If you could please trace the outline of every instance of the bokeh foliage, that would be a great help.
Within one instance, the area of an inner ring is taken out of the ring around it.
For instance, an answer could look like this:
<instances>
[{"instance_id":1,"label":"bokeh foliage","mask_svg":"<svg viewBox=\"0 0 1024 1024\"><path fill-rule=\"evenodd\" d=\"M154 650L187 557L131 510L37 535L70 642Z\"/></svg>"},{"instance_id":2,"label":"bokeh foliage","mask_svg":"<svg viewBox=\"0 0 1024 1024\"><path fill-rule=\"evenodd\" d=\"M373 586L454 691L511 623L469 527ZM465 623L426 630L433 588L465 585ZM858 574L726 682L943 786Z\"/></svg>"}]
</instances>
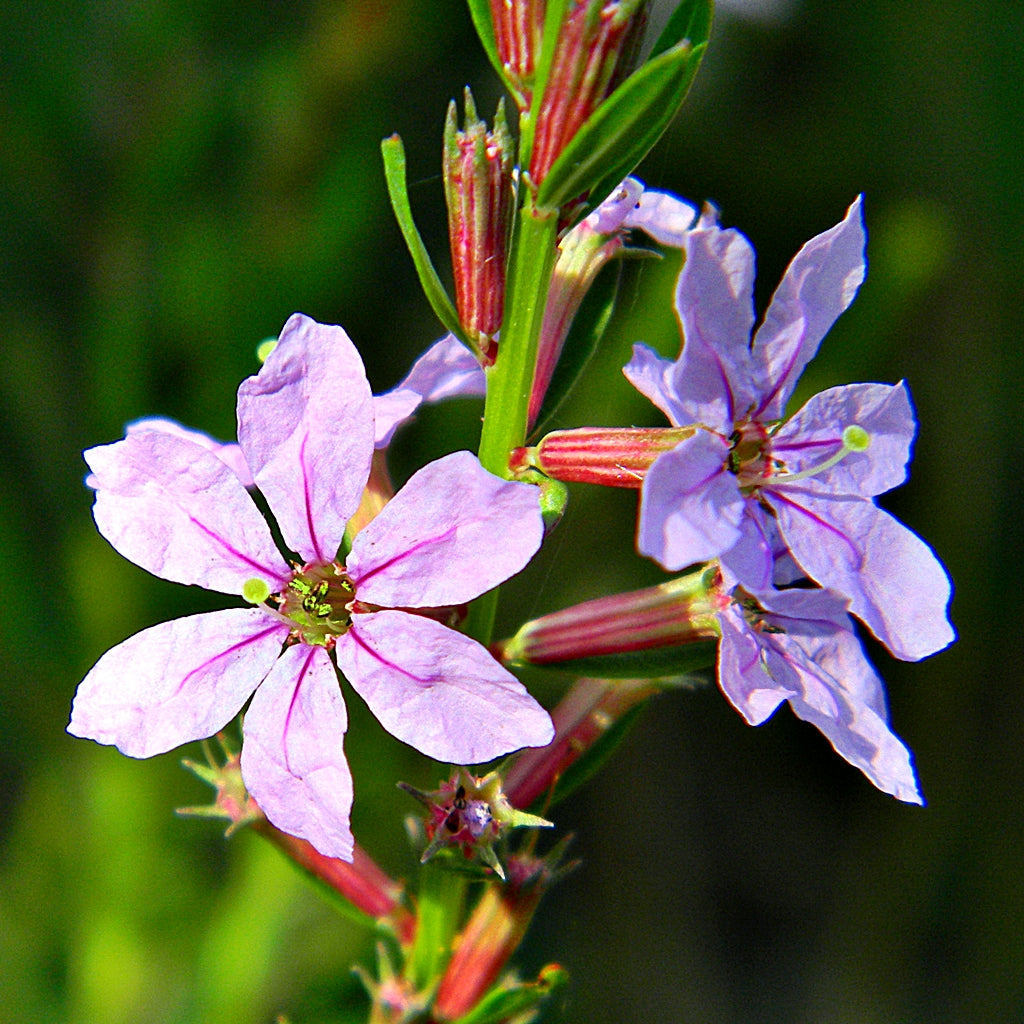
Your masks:
<instances>
[{"instance_id":1,"label":"bokeh foliage","mask_svg":"<svg viewBox=\"0 0 1024 1024\"><path fill-rule=\"evenodd\" d=\"M0 607L0 1022L254 1022L285 1012L294 1023L358 1021L366 1015L349 963L369 958L370 938L319 901L277 853L245 833L225 843L211 825L174 819L169 809L204 798L173 754L140 763L63 734L75 684L104 649L149 623L215 606L216 598L154 580L115 555L93 531L79 450L118 438L126 421L158 412L228 438L236 384L255 369L254 348L296 309L349 329L378 391L394 383L417 352L438 335L386 206L378 141L394 130L404 135L416 222L444 265L439 138L446 102L469 82L484 111L498 96L463 5L455 0L107 4L21 2L0 8L0 274L4 367L0 380L0 555L6 589ZM583 867L556 890L527 941L526 970L556 957L574 973L570 1020L715 1022L1005 1020L1024 1015L1022 839L1021 550L1018 476L1024 207L1019 165L1022 13L997 1L843 5L810 0L771 6L768 19L737 13L767 4L720 4L710 49L682 116L640 170L650 184L714 202L757 246L762 305L797 246L834 222L863 190L870 241L867 285L826 341L806 388L856 380L909 380L922 424L912 482L887 504L933 543L957 579L958 646L921 666L902 666L873 651L889 684L895 728L914 749L929 807L917 811L881 796L785 710L757 731L746 727L713 687L659 698L604 775L558 811L558 825L576 829ZM659 577L631 553L632 496L578 490L559 535L504 605L508 620ZM672 258L625 268L621 310L579 396L560 413L565 424L658 421L618 373L635 339L673 349ZM348 746L356 779L355 834L396 874L410 873L397 778L431 789L442 771L388 738L353 696ZM402 436L393 461L399 476L447 449L474 445L478 403L427 410ZM560 687L547 681L536 692L550 704Z\"/></svg>"}]
</instances>

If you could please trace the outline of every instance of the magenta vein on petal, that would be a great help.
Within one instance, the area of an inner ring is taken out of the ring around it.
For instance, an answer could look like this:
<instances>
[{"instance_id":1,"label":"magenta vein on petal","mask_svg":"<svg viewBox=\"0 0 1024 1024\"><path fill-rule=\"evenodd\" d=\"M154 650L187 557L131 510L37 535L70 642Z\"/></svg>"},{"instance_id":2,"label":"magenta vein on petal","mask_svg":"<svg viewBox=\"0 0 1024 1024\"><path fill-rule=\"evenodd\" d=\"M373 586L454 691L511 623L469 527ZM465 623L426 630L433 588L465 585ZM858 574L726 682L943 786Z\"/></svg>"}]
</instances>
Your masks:
<instances>
[{"instance_id":1,"label":"magenta vein on petal","mask_svg":"<svg viewBox=\"0 0 1024 1024\"><path fill-rule=\"evenodd\" d=\"M235 547L200 521L189 515L189 521L196 526L219 545L224 550L238 560L258 571L267 575L277 581L283 581L281 574L276 570L268 568Z\"/></svg>"}]
</instances>

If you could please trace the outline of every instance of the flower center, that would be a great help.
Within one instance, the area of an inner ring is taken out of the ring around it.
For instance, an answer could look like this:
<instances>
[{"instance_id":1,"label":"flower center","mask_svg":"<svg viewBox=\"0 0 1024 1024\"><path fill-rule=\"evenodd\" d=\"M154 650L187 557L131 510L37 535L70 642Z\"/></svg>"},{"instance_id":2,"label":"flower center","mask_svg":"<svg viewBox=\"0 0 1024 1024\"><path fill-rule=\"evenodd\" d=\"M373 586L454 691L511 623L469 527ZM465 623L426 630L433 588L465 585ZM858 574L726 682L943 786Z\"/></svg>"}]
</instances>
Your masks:
<instances>
[{"instance_id":1,"label":"flower center","mask_svg":"<svg viewBox=\"0 0 1024 1024\"><path fill-rule=\"evenodd\" d=\"M310 645L332 647L337 636L343 635L350 628L355 589L342 564L332 563L310 563L297 570L282 591L275 595L263 594L263 599L283 618L291 624L293 638ZM248 581L242 595L251 600L262 593L254 585L261 581Z\"/></svg>"},{"instance_id":2,"label":"flower center","mask_svg":"<svg viewBox=\"0 0 1024 1024\"><path fill-rule=\"evenodd\" d=\"M854 423L843 428L841 447L829 457L798 472L785 473L785 463L772 456L770 442L773 431L758 422L747 421L738 425L730 438L732 445L728 459L728 468L737 476L740 487L749 493L770 479L774 485L791 483L818 475L835 466L852 452L865 452L871 445L871 436L867 430Z\"/></svg>"},{"instance_id":3,"label":"flower center","mask_svg":"<svg viewBox=\"0 0 1024 1024\"><path fill-rule=\"evenodd\" d=\"M730 439L732 445L728 459L728 469L736 475L741 488L753 489L764 482L778 466L769 456L769 431L762 423L754 421L746 421L737 425Z\"/></svg>"}]
</instances>

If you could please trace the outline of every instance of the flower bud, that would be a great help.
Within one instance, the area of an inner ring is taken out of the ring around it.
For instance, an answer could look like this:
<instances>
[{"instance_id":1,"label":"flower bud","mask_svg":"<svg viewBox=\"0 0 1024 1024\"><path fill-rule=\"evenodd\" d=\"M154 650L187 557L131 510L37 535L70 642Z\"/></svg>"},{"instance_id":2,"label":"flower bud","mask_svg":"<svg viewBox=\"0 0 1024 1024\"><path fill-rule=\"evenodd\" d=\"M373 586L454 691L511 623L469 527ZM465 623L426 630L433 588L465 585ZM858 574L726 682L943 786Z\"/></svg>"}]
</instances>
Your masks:
<instances>
[{"instance_id":1,"label":"flower bud","mask_svg":"<svg viewBox=\"0 0 1024 1024\"><path fill-rule=\"evenodd\" d=\"M717 638L719 633L715 592L716 570L698 572L651 587L587 601L528 622L510 639L499 645L500 659L509 664L549 664L699 642Z\"/></svg>"},{"instance_id":2,"label":"flower bud","mask_svg":"<svg viewBox=\"0 0 1024 1024\"><path fill-rule=\"evenodd\" d=\"M548 433L535 447L514 449L509 462L515 472L521 472L530 467L537 469L551 478L567 482L581 482L624 488L640 489L646 473L656 458L693 434L696 428L687 426L658 428L576 428Z\"/></svg>"},{"instance_id":3,"label":"flower bud","mask_svg":"<svg viewBox=\"0 0 1024 1024\"><path fill-rule=\"evenodd\" d=\"M539 185L563 150L581 127L629 70L646 23L646 0L570 0L565 21L561 27L538 115L529 171L533 184Z\"/></svg>"},{"instance_id":4,"label":"flower bud","mask_svg":"<svg viewBox=\"0 0 1024 1024\"><path fill-rule=\"evenodd\" d=\"M478 117L469 88L465 92L465 128L459 131L454 101L450 104L444 131L443 169L457 310L461 324L471 339L483 364L491 365L497 348L493 338L502 324L507 246L514 199L512 172L515 149L505 120L503 103L499 103L492 132Z\"/></svg>"},{"instance_id":5,"label":"flower bud","mask_svg":"<svg viewBox=\"0 0 1024 1024\"><path fill-rule=\"evenodd\" d=\"M537 55L540 51L546 5L546 0L489 0L497 51L520 111L528 110L532 97L532 87Z\"/></svg>"}]
</instances>

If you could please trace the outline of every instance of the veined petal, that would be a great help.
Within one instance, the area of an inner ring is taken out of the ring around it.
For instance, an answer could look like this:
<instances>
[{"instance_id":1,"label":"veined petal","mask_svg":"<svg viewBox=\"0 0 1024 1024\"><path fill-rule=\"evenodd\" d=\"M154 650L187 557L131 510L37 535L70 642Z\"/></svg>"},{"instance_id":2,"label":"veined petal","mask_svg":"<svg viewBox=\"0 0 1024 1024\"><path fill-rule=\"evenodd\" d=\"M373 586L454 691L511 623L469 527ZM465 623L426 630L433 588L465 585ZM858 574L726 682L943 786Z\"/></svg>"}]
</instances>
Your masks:
<instances>
[{"instance_id":1,"label":"veined petal","mask_svg":"<svg viewBox=\"0 0 1024 1024\"><path fill-rule=\"evenodd\" d=\"M759 591L773 588L777 567L774 546L776 532L771 522L757 502L745 501L743 505L743 514L740 524L740 539L718 557L728 586L741 585L748 590Z\"/></svg>"},{"instance_id":2,"label":"veined petal","mask_svg":"<svg viewBox=\"0 0 1024 1024\"><path fill-rule=\"evenodd\" d=\"M244 784L271 822L282 831L307 840L323 855L352 861L354 843L349 823L353 794L351 776L343 750L343 739L347 726L347 713L334 668L325 648L298 644L287 648L254 696L244 720L241 767Z\"/></svg>"},{"instance_id":3,"label":"veined petal","mask_svg":"<svg viewBox=\"0 0 1024 1024\"><path fill-rule=\"evenodd\" d=\"M284 326L279 341L258 374L244 381L238 391L239 442L256 483L274 513L286 542L307 561L329 561L336 556L348 520L357 509L369 472L374 433L372 397L360 357L342 327L322 325L301 314L294 314Z\"/></svg>"},{"instance_id":4,"label":"veined petal","mask_svg":"<svg viewBox=\"0 0 1024 1024\"><path fill-rule=\"evenodd\" d=\"M842 606L833 594L821 591L792 591L774 595L771 603L784 609L791 594L806 608L786 608L794 614L769 615L768 623L783 631L753 631L744 621L741 611L734 606L720 616L723 637L719 663L719 678L723 691L751 724L759 724L774 710L773 703L786 699L797 716L817 726L843 758L861 770L879 789L907 802L922 803L908 749L890 730L883 685L866 659L845 615L838 622L835 614Z\"/></svg>"},{"instance_id":5,"label":"veined petal","mask_svg":"<svg viewBox=\"0 0 1024 1024\"><path fill-rule=\"evenodd\" d=\"M781 419L787 402L805 366L815 354L822 340L835 321L850 304L865 276L866 266L865 254L866 240L862 211L862 197L857 197L842 222L805 243L788 267L754 338L753 349L758 392L761 398L755 417L767 421Z\"/></svg>"},{"instance_id":6,"label":"veined petal","mask_svg":"<svg viewBox=\"0 0 1024 1024\"><path fill-rule=\"evenodd\" d=\"M413 416L421 404L435 402L451 397L482 397L486 391L485 374L473 353L453 336L449 334L428 348L414 363L409 373L395 388L373 398L375 418L375 446L379 449L388 445L395 431Z\"/></svg>"},{"instance_id":7,"label":"veined petal","mask_svg":"<svg viewBox=\"0 0 1024 1024\"><path fill-rule=\"evenodd\" d=\"M427 755L454 764L478 764L523 747L546 745L554 737L550 715L530 696L520 682L504 668L476 641L435 621L401 611L387 610L354 616L352 629L338 640L336 650L339 667L388 732Z\"/></svg>"},{"instance_id":8,"label":"veined petal","mask_svg":"<svg viewBox=\"0 0 1024 1024\"><path fill-rule=\"evenodd\" d=\"M140 430L113 444L85 451L96 492L94 518L101 533L122 555L161 578L239 595L247 579L260 578L276 591L288 574L288 566L277 549L268 526L237 476L215 455L188 440L163 431Z\"/></svg>"},{"instance_id":9,"label":"veined petal","mask_svg":"<svg viewBox=\"0 0 1024 1024\"><path fill-rule=\"evenodd\" d=\"M663 412L674 426L686 425L680 417L685 415L674 395L674 362L664 358L644 344L634 344L632 360L623 368L624 375L637 389Z\"/></svg>"},{"instance_id":10,"label":"veined petal","mask_svg":"<svg viewBox=\"0 0 1024 1024\"><path fill-rule=\"evenodd\" d=\"M864 452L849 452L837 465L800 483L812 491L869 497L883 493L901 484L906 478L916 425L907 387L901 382L896 385L868 383L834 387L814 396L778 432L772 440L772 455L784 461L787 474L815 468L843 448L843 429L852 425L862 427L870 436L870 445Z\"/></svg>"},{"instance_id":11,"label":"veined petal","mask_svg":"<svg viewBox=\"0 0 1024 1024\"><path fill-rule=\"evenodd\" d=\"M850 599L850 611L863 621L898 659L917 661L942 649L956 638L946 614L952 587L946 571L928 545L901 523L867 499L829 497L792 486L764 491L764 496L776 513L779 529L797 562L812 579Z\"/></svg>"},{"instance_id":12,"label":"veined petal","mask_svg":"<svg viewBox=\"0 0 1024 1024\"><path fill-rule=\"evenodd\" d=\"M722 555L740 540L740 525L744 509L744 500L735 477L727 468L728 444L717 435L701 430L655 460L647 474L642 487L637 542L639 552L658 561L666 570L674 571Z\"/></svg>"},{"instance_id":13,"label":"veined petal","mask_svg":"<svg viewBox=\"0 0 1024 1024\"><path fill-rule=\"evenodd\" d=\"M210 737L232 719L277 660L288 630L260 608L224 610L182 618L145 629L105 653L82 681L75 697L68 733L115 746L126 755L141 758L156 755L197 739Z\"/></svg>"},{"instance_id":14,"label":"veined petal","mask_svg":"<svg viewBox=\"0 0 1024 1024\"><path fill-rule=\"evenodd\" d=\"M676 306L683 332L683 348L673 374L673 391L678 407L679 424L699 423L728 436L734 425L755 403L750 350L750 334L754 319L753 293L754 271L754 251L746 238L734 229L723 230L714 224L704 227L705 219L686 235L686 260L677 285Z\"/></svg>"},{"instance_id":15,"label":"veined petal","mask_svg":"<svg viewBox=\"0 0 1024 1024\"><path fill-rule=\"evenodd\" d=\"M503 480L483 469L476 457L467 452L457 452L424 466L355 538L346 569L356 586L358 601L391 607L432 607L465 603L522 570L540 546L544 531L537 489L531 485Z\"/></svg>"},{"instance_id":16,"label":"veined petal","mask_svg":"<svg viewBox=\"0 0 1024 1024\"><path fill-rule=\"evenodd\" d=\"M202 432L188 428L171 419L159 417L147 417L129 424L126 428L126 436L144 430L157 430L175 435L198 444L215 455L230 468L247 488L254 486L251 472L237 443L231 442L223 442Z\"/></svg>"}]
</instances>

